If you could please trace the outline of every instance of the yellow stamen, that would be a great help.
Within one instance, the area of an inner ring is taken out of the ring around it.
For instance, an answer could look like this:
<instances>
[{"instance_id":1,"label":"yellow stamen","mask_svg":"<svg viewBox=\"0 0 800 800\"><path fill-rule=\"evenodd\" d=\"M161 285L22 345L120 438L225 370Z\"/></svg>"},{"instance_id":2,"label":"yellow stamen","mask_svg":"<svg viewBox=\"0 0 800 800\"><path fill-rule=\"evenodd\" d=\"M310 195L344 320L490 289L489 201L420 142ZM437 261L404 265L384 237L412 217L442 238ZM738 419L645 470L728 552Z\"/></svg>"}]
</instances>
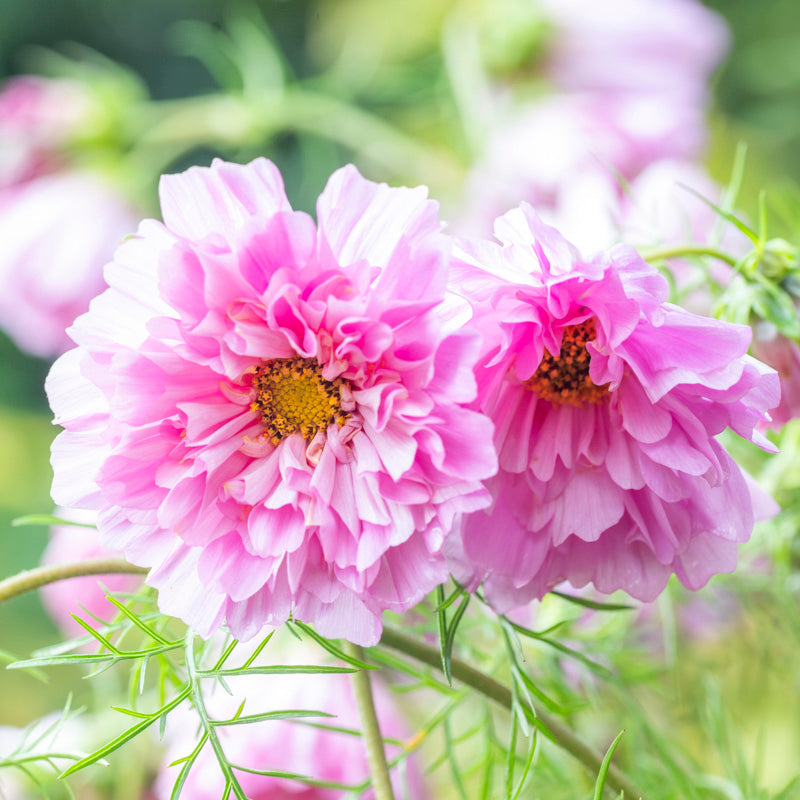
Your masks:
<instances>
[{"instance_id":1,"label":"yellow stamen","mask_svg":"<svg viewBox=\"0 0 800 800\"><path fill-rule=\"evenodd\" d=\"M266 428L266 434L275 445L292 433L299 432L306 440L311 440L317 432L334 423L341 427L349 416L341 408L341 387L346 382L339 378L329 381L322 377L322 368L314 358L293 357L266 361L254 369L252 385L258 395L251 406L252 411L259 413Z\"/></svg>"},{"instance_id":2,"label":"yellow stamen","mask_svg":"<svg viewBox=\"0 0 800 800\"><path fill-rule=\"evenodd\" d=\"M526 383L526 387L535 392L543 399L558 405L565 404L579 406L585 403L599 404L603 402L608 394L608 384L598 385L594 384L589 375L590 357L585 345L596 338L595 320L590 318L581 323L564 327L560 355L554 356L545 350L542 360L536 372Z\"/></svg>"}]
</instances>

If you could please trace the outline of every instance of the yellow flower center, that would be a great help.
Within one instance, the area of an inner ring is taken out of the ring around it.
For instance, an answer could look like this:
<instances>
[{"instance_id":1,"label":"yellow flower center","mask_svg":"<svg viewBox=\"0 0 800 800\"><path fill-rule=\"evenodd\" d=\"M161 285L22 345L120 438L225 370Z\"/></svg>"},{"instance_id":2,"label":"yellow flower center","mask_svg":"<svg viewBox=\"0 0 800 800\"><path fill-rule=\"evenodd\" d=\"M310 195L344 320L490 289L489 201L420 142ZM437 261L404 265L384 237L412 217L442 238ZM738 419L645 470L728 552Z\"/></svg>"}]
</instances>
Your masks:
<instances>
[{"instance_id":1,"label":"yellow flower center","mask_svg":"<svg viewBox=\"0 0 800 800\"><path fill-rule=\"evenodd\" d=\"M596 338L595 321L590 318L581 323L565 327L559 355L554 356L545 350L543 358L536 372L526 383L526 387L535 392L543 399L558 405L566 404L577 406L587 403L600 404L608 394L608 384L598 386L593 383L589 375L590 357L586 349L586 343Z\"/></svg>"},{"instance_id":2,"label":"yellow flower center","mask_svg":"<svg viewBox=\"0 0 800 800\"><path fill-rule=\"evenodd\" d=\"M298 432L309 441L319 430L326 430L329 425L335 423L341 427L349 416L341 407L341 386L347 382L340 378L329 381L322 377L322 369L316 360L312 358L293 357L265 361L254 369L252 385L258 395L250 407L253 411L259 413L272 443L277 444L292 433Z\"/></svg>"}]
</instances>

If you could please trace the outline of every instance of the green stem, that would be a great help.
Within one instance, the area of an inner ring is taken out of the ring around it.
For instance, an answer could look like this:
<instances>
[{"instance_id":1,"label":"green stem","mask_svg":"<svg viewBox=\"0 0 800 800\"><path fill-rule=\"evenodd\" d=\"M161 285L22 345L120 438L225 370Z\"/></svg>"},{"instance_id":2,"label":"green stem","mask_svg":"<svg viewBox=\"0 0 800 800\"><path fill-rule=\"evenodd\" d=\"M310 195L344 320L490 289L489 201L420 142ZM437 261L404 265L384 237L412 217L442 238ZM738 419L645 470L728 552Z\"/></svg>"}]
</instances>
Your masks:
<instances>
[{"instance_id":1,"label":"green stem","mask_svg":"<svg viewBox=\"0 0 800 800\"><path fill-rule=\"evenodd\" d=\"M254 95L211 95L142 104L131 117L129 134L138 157L153 149L162 150L164 159L169 160L195 146L236 147L258 143L282 131L313 134L347 147L372 164L400 175L412 174L413 179L439 187L458 185L463 175L463 169L451 154L417 140L374 114L340 99L307 88L290 87L283 90Z\"/></svg>"},{"instance_id":2,"label":"green stem","mask_svg":"<svg viewBox=\"0 0 800 800\"><path fill-rule=\"evenodd\" d=\"M375 797L375 800L395 800L378 720L368 670L361 669L353 674L352 678L355 697L361 720L369 765ZM348 656L360 661L364 660L362 648L345 641L344 649Z\"/></svg>"},{"instance_id":3,"label":"green stem","mask_svg":"<svg viewBox=\"0 0 800 800\"><path fill-rule=\"evenodd\" d=\"M213 723L208 714L204 701L200 681L203 676L197 667L194 652L194 641L195 635L190 629L185 636L185 661L190 685L192 700L206 734L214 752L226 782L226 789L232 790L235 797L239 800L248 800L225 754ZM223 797L228 798L228 792L223 792Z\"/></svg>"},{"instance_id":4,"label":"green stem","mask_svg":"<svg viewBox=\"0 0 800 800\"><path fill-rule=\"evenodd\" d=\"M596 751L559 720L544 710L537 709L535 719L530 720L534 724L540 723L558 744L587 767L591 774L596 775L603 762L604 754ZM512 693L507 687L464 662L454 657L451 662L452 676L508 710L512 709ZM442 672L441 656L438 649L409 636L394 628L384 625L381 644L405 654ZM643 796L624 773L612 764L608 770L607 783L616 792L624 791L625 799L635 800Z\"/></svg>"},{"instance_id":5,"label":"green stem","mask_svg":"<svg viewBox=\"0 0 800 800\"><path fill-rule=\"evenodd\" d=\"M732 266L736 266L738 260L725 252L709 246L694 244L685 244L662 248L640 249L639 251L642 257L647 261L661 261L674 258L678 258L690 256L709 256L722 261Z\"/></svg>"},{"instance_id":6,"label":"green stem","mask_svg":"<svg viewBox=\"0 0 800 800\"><path fill-rule=\"evenodd\" d=\"M34 569L23 571L0 582L0 603L54 582L66 579L83 576L125 573L136 574L145 574L147 569L133 565L123 559L113 558L97 558L78 562L55 565L42 566Z\"/></svg>"}]
</instances>

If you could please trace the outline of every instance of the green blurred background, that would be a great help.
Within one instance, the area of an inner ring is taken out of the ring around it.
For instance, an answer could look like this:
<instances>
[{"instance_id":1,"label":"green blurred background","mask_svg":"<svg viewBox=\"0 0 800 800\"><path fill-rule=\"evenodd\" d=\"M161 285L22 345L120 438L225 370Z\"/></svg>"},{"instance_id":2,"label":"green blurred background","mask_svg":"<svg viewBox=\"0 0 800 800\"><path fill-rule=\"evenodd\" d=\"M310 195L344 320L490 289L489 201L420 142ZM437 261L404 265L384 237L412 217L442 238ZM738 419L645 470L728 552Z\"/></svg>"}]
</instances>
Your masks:
<instances>
[{"instance_id":1,"label":"green blurred background","mask_svg":"<svg viewBox=\"0 0 800 800\"><path fill-rule=\"evenodd\" d=\"M494 2L439 0L263 0L245 5L201 0L0 0L0 77L34 70L42 61L42 47L76 53L75 42L123 64L141 77L153 99L181 98L215 90L227 74L224 62L211 69L190 54L198 27L186 24L187 19L221 31L233 16L263 20L296 78L326 89L391 122L400 131L450 158L433 190L453 199L468 164L468 148L442 68L440 45L443 21L458 7L479 14ZM708 0L729 21L735 39L731 54L716 78L708 163L713 176L726 181L737 142L748 141L749 154L743 194L745 208L752 211L757 189L788 190L800 177L800 6L795 0ZM745 728L750 714L763 711L780 741L790 748L800 742L796 625L780 616L790 610L770 603L754 590L752 612L731 639L694 650L695 659L667 681L682 699L681 712L688 721L710 697L701 684L703 673L716 674L726 698L740 697L738 705L729 702L714 725L729 719ZM48 447L54 434L42 387L49 364L23 354L0 334L0 578L37 564L48 533L43 527L10 527L11 519L28 513L50 513ZM201 145L169 165L174 171L193 163L207 163L215 153L242 160L262 153L276 161L286 177L287 189L296 206L310 210L328 174L341 164L364 155L314 133L283 133L234 151ZM87 690L67 671L50 674L50 683L38 683L25 674L0 671L0 724L23 725L48 710L61 707L68 686L80 696ZM0 606L0 648L21 656L58 638L35 594ZM369 160L363 167L372 178L414 180L415 175L380 174ZM772 760L791 761L791 754L772 747ZM612 709L625 709L627 699L606 700ZM155 185L144 202L155 213ZM754 674L763 682L763 692L753 691Z\"/></svg>"}]
</instances>

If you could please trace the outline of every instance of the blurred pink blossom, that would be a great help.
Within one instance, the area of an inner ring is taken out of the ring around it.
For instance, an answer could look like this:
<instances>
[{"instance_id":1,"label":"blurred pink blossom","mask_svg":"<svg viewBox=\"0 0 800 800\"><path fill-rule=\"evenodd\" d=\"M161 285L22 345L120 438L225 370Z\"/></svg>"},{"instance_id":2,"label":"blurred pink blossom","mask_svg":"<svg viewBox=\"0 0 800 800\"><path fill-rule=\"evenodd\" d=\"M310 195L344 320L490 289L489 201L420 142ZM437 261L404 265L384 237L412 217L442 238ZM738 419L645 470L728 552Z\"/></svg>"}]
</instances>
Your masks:
<instances>
[{"instance_id":1,"label":"blurred pink blossom","mask_svg":"<svg viewBox=\"0 0 800 800\"><path fill-rule=\"evenodd\" d=\"M121 239L135 229L136 220L129 204L102 175L70 166L69 147L71 137L80 125L90 124L85 118L92 103L80 85L68 80L49 80L25 76L9 81L0 92L0 239L4 243L0 251L0 326L25 350L42 357L55 356L71 344L65 332L76 316L86 310L90 299L105 287L101 269Z\"/></svg>"},{"instance_id":2,"label":"blurred pink blossom","mask_svg":"<svg viewBox=\"0 0 800 800\"><path fill-rule=\"evenodd\" d=\"M0 190L59 169L64 162L64 152L83 119L90 112L91 104L87 91L76 82L65 79L49 79L26 75L10 79L0 88Z\"/></svg>"},{"instance_id":3,"label":"blurred pink blossom","mask_svg":"<svg viewBox=\"0 0 800 800\"><path fill-rule=\"evenodd\" d=\"M617 208L624 183L634 180L649 164L665 159L695 161L701 157L706 138L705 116L709 100L709 79L727 50L728 34L722 19L695 0L615 0L601 4L588 0L544 0L544 10L552 29L544 70L549 83L545 96L503 109L499 103L495 122L482 154L467 182L465 208L455 228L469 236L489 232L492 220L522 201L529 202L546 221L557 225L588 252Z\"/></svg>"},{"instance_id":4,"label":"blurred pink blossom","mask_svg":"<svg viewBox=\"0 0 800 800\"><path fill-rule=\"evenodd\" d=\"M781 380L781 394L780 403L770 413L773 426L780 427L793 418L800 417L800 348L796 342L780 334L774 325L764 320L754 324L754 335L751 349L755 356L776 369Z\"/></svg>"},{"instance_id":5,"label":"blurred pink blossom","mask_svg":"<svg viewBox=\"0 0 800 800\"><path fill-rule=\"evenodd\" d=\"M42 357L50 357L64 351L72 343L65 330L87 308L90 300L104 289L103 268L124 236L135 230L136 222L129 206L112 187L100 177L87 172L65 172L42 176L0 192L0 287L0 324L22 349Z\"/></svg>"},{"instance_id":6,"label":"blurred pink blossom","mask_svg":"<svg viewBox=\"0 0 800 800\"><path fill-rule=\"evenodd\" d=\"M561 92L588 92L605 97L637 93L669 96L672 105L689 105L701 111L706 104L709 80L728 50L730 37L724 20L697 0L608 0L599 4L593 0L540 0L553 30L546 70L549 78Z\"/></svg>"},{"instance_id":7,"label":"blurred pink blossom","mask_svg":"<svg viewBox=\"0 0 800 800\"><path fill-rule=\"evenodd\" d=\"M319 674L307 675L257 675L227 680L233 694L209 691L204 700L213 719L230 718L247 697L244 715L291 709L301 709L325 712L333 717L310 717L306 720L277 720L244 725L216 727L223 749L230 763L265 771L282 771L340 784L357 785L370 778L364 741L361 736L310 726L308 722L360 731L361 723L353 694L350 674ZM252 800L335 800L351 795L345 790L313 786L285 778L262 776L237 770L237 776L246 795ZM181 765L169 768L167 764L190 753L196 744L197 716L193 709L184 709L169 719L167 730L167 751L155 787L157 800L168 800ZM206 743L190 772L182 793L192 800L217 800L223 795L224 779L212 748ZM373 691L381 732L384 737L406 740L409 732L393 698L379 680L372 680ZM396 798L423 800L428 797L419 767L413 754L391 771ZM264 652L284 663L315 663L314 654L297 645L274 657L275 649L271 643ZM391 759L400 749L389 744L386 755ZM363 800L370 800L375 794L370 789L358 796Z\"/></svg>"},{"instance_id":8,"label":"blurred pink blossom","mask_svg":"<svg viewBox=\"0 0 800 800\"><path fill-rule=\"evenodd\" d=\"M71 637L85 634L84 629L72 618L73 613L87 619L86 612L106 620L111 619L118 611L106 599L107 592L133 592L142 584L142 578L134 575L112 574L74 578L48 584L41 589L42 600L46 610L65 636ZM49 543L42 557L42 564L52 565L113 556L120 557L119 553L100 545L98 532L93 528L64 525L51 527ZM94 524L97 516L95 512L57 508L54 512L56 516L76 522Z\"/></svg>"}]
</instances>

